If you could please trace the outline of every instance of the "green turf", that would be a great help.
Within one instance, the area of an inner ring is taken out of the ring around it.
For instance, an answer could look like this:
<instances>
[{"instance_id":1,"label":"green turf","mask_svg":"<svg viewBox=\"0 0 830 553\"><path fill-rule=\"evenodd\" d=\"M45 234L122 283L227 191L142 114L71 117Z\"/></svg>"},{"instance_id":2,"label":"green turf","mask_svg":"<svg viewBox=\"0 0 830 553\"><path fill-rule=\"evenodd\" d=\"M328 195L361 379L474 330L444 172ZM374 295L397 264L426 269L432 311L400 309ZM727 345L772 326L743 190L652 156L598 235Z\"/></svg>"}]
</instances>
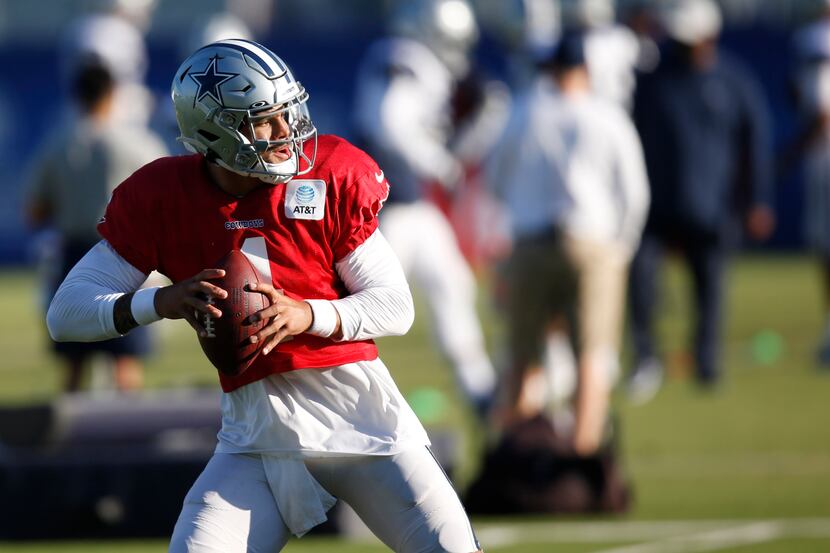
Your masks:
<instances>
[{"instance_id":1,"label":"green turf","mask_svg":"<svg viewBox=\"0 0 830 553\"><path fill-rule=\"evenodd\" d=\"M828 545L828 540L804 539L797 540L777 541L760 544L755 544L739 547L717 550L721 553L815 553L827 551Z\"/></svg>"},{"instance_id":2,"label":"green turf","mask_svg":"<svg viewBox=\"0 0 830 553\"><path fill-rule=\"evenodd\" d=\"M822 325L822 304L817 271L806 257L741 257L729 272L723 360L726 376L722 387L712 393L698 390L691 379L687 340L693 320L686 291L688 278L675 263L664 274L658 331L668 362L669 380L655 400L641 407L628 404L620 394L614 402L622 424L622 442L627 470L634 480L636 500L633 510L621 521L774 519L830 517L830 427L827 407L830 403L830 370L820 371L814 366L814 350ZM0 404L25 403L57 395L60 385L59 367L44 348L44 331L35 296L35 276L28 272L0 273L0 301L5 315L0 322ZM440 358L429 346L429 322L419 301L417 322L407 337L381 340L382 355L405 394L420 390L419 400L433 406L434 426L459 430L466 441L458 479L462 486L476 470L476 453L483 439L453 391L451 375ZM215 375L201 354L191 330L182 322L169 322L157 329L160 347L147 365L148 386L215 385ZM165 551L164 541L131 542L0 544L0 552L83 552L114 551L148 553ZM771 541L706 550L768 553L830 551L830 537L823 535L787 535ZM636 541L584 542L528 543L487 548L498 552L604 551ZM385 551L382 547L311 537L290 543L286 551L298 553ZM490 346L497 351L500 325L488 301L480 302ZM436 401L433 388L446 395L446 402ZM493 523L478 521L484 529Z\"/></svg>"}]
</instances>

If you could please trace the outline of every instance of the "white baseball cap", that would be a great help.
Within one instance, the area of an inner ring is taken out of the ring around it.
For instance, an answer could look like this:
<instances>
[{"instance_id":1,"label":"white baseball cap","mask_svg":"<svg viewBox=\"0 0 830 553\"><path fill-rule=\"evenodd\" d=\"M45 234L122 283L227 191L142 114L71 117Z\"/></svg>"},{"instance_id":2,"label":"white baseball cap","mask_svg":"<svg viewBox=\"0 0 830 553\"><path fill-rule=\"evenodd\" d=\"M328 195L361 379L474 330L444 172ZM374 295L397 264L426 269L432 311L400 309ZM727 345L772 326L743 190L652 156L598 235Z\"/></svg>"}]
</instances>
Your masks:
<instances>
[{"instance_id":1,"label":"white baseball cap","mask_svg":"<svg viewBox=\"0 0 830 553\"><path fill-rule=\"evenodd\" d=\"M720 33L722 25L722 18L717 4L712 0L673 0L665 4L661 12L661 21L665 31L670 38L685 44L693 44L716 36Z\"/></svg>"}]
</instances>

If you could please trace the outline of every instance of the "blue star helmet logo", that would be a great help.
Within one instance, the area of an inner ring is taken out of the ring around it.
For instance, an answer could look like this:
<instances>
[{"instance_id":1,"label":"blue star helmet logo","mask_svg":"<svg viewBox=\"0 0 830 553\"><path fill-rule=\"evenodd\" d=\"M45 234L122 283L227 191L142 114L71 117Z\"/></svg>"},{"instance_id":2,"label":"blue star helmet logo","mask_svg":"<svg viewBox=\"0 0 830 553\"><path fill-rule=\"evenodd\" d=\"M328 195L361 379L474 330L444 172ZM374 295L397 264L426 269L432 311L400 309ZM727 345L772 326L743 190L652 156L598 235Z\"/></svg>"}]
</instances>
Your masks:
<instances>
[{"instance_id":1,"label":"blue star helmet logo","mask_svg":"<svg viewBox=\"0 0 830 553\"><path fill-rule=\"evenodd\" d=\"M215 100L220 106L224 106L220 85L237 76L237 73L224 73L217 70L217 60L222 58L218 56L214 56L205 70L201 73L191 73L188 75L199 87L194 99L194 107L197 102L202 100L205 96L209 96Z\"/></svg>"}]
</instances>

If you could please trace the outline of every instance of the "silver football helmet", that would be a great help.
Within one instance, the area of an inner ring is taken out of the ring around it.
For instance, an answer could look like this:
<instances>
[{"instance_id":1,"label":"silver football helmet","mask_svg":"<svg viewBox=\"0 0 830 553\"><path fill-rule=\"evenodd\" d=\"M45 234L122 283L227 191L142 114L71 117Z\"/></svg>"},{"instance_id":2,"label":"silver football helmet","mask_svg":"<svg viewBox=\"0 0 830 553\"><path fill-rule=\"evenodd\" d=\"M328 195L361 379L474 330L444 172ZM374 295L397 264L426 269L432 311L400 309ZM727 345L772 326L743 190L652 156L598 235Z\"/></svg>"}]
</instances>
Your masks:
<instances>
[{"instance_id":1,"label":"silver football helmet","mask_svg":"<svg viewBox=\"0 0 830 553\"><path fill-rule=\"evenodd\" d=\"M616 17L615 0L562 0L561 5L563 25L570 29L590 29L604 26L613 23Z\"/></svg>"},{"instance_id":2,"label":"silver football helmet","mask_svg":"<svg viewBox=\"0 0 830 553\"><path fill-rule=\"evenodd\" d=\"M284 182L310 171L316 158L317 131L311 120L307 106L308 94L280 58L266 48L254 42L240 39L228 39L209 44L196 51L182 63L173 80L171 93L181 134L179 139L188 150L202 154L219 165L238 174L255 177L270 183ZM290 129L289 137L281 140L256 139L253 124L263 116L282 116ZM266 162L262 154L270 149L280 149L288 146L292 157L276 164ZM305 141L314 141L309 154L304 149Z\"/></svg>"},{"instance_id":3,"label":"silver football helmet","mask_svg":"<svg viewBox=\"0 0 830 553\"><path fill-rule=\"evenodd\" d=\"M418 40L429 46L457 77L462 77L469 68L469 52L479 38L479 31L474 12L468 0L408 0L402 3L393 14L390 26L393 33Z\"/></svg>"}]
</instances>

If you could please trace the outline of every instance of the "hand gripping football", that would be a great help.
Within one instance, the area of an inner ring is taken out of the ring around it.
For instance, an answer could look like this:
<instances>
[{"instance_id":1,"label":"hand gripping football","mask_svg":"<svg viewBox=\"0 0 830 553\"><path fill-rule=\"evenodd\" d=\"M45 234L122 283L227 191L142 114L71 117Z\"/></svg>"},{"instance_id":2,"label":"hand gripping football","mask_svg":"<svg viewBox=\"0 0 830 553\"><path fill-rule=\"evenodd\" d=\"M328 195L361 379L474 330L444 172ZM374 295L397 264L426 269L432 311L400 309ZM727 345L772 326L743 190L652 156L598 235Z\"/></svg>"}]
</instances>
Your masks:
<instances>
[{"instance_id":1,"label":"hand gripping football","mask_svg":"<svg viewBox=\"0 0 830 553\"><path fill-rule=\"evenodd\" d=\"M268 319L252 324L248 322L248 317L270 305L270 300L265 294L249 291L248 286L251 282L262 283L260 275L245 254L238 250L231 250L214 267L225 270L225 277L210 281L229 293L226 299L209 297L208 302L214 304L223 314L218 319L203 313L198 314L208 335L198 337L203 351L214 366L224 374L232 376L242 374L253 362L261 351L262 342L253 344L248 339L267 324Z\"/></svg>"}]
</instances>

